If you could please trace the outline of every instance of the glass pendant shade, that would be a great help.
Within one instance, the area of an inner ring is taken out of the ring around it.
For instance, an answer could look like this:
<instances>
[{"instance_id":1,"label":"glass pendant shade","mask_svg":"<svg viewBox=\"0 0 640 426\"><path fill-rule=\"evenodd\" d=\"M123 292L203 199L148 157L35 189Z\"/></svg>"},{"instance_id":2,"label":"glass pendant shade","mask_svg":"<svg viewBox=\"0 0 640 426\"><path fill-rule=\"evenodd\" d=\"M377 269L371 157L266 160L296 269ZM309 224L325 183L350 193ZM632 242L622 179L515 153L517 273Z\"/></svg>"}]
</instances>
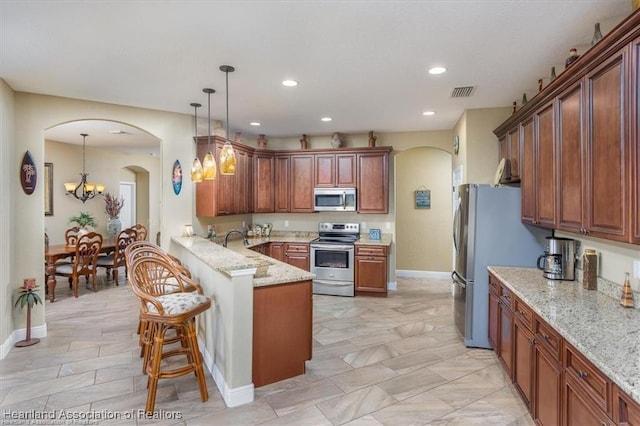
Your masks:
<instances>
[{"instance_id":1,"label":"glass pendant shade","mask_svg":"<svg viewBox=\"0 0 640 426\"><path fill-rule=\"evenodd\" d=\"M220 156L220 171L221 175L234 175L236 171L236 158L235 153L233 147L229 141L226 141L222 149Z\"/></svg>"},{"instance_id":2,"label":"glass pendant shade","mask_svg":"<svg viewBox=\"0 0 640 426\"><path fill-rule=\"evenodd\" d=\"M203 178L203 168L201 163L199 159L196 157L193 162L192 164L191 171L191 180L196 183L202 182Z\"/></svg>"},{"instance_id":3,"label":"glass pendant shade","mask_svg":"<svg viewBox=\"0 0 640 426\"><path fill-rule=\"evenodd\" d=\"M206 180L216 179L217 169L215 160L211 151L209 151L205 156L203 160L202 166L203 172L203 178Z\"/></svg>"}]
</instances>

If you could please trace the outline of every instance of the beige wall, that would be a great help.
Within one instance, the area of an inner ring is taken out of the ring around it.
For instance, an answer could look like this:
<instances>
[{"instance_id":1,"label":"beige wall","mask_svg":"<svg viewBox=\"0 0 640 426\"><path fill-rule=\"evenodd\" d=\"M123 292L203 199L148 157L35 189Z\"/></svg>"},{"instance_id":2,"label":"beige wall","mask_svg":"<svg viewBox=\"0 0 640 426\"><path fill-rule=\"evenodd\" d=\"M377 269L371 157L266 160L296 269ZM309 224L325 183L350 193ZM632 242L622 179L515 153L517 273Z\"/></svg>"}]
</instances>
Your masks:
<instances>
[{"instance_id":1,"label":"beige wall","mask_svg":"<svg viewBox=\"0 0 640 426\"><path fill-rule=\"evenodd\" d=\"M139 222L148 225L148 223L160 224L160 199L161 163L159 158L148 156L86 147L86 169L91 181L104 183L106 187L105 191L117 196L119 192L119 181L136 181L137 197L137 210ZM45 141L45 161L53 163L54 169L53 198L54 216L45 216L45 225L51 244L60 244L64 242L64 232L69 226L68 219L72 216L78 215L80 211L87 211L94 214L98 222L97 231L106 235L106 222L108 218L104 210L105 206L103 197L97 197L84 203L65 193L63 184L67 181L78 181L82 160L82 146L50 141ZM154 217L149 221L149 200L154 200L153 207ZM155 183L150 189L148 176L151 176ZM139 182L137 176L143 176L143 180ZM139 172L129 168L135 166Z\"/></svg>"},{"instance_id":2,"label":"beige wall","mask_svg":"<svg viewBox=\"0 0 640 426\"><path fill-rule=\"evenodd\" d=\"M396 223L397 269L411 271L424 271L447 272L451 270L452 240L451 236L452 222L451 155L452 154L437 148L412 148L396 155L396 204ZM431 209L415 209L414 190L427 189L431 191Z\"/></svg>"},{"instance_id":3,"label":"beige wall","mask_svg":"<svg viewBox=\"0 0 640 426\"><path fill-rule=\"evenodd\" d=\"M12 301L15 294L15 288L18 287L13 266L15 255L13 248L14 232L13 224L15 191L21 191L18 175L19 171L17 166L20 162L15 154L14 107L14 91L0 78L0 198L2 205L0 212L0 345L6 341L14 330L13 309Z\"/></svg>"}]
</instances>

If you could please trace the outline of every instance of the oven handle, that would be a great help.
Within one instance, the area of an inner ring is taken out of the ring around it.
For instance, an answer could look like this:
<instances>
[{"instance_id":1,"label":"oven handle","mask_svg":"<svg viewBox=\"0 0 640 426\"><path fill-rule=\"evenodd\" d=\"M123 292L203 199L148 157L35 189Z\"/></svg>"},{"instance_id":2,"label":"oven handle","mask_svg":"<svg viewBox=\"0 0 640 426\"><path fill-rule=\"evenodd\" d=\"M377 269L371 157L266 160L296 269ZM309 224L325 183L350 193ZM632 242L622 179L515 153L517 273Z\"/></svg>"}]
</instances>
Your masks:
<instances>
[{"instance_id":1,"label":"oven handle","mask_svg":"<svg viewBox=\"0 0 640 426\"><path fill-rule=\"evenodd\" d=\"M335 250L346 251L354 250L354 245L347 245L327 244L312 244L309 246L313 249Z\"/></svg>"},{"instance_id":2,"label":"oven handle","mask_svg":"<svg viewBox=\"0 0 640 426\"><path fill-rule=\"evenodd\" d=\"M329 280L314 279L313 282L317 284L325 285L330 286L353 286L355 282L351 281L347 281Z\"/></svg>"}]
</instances>

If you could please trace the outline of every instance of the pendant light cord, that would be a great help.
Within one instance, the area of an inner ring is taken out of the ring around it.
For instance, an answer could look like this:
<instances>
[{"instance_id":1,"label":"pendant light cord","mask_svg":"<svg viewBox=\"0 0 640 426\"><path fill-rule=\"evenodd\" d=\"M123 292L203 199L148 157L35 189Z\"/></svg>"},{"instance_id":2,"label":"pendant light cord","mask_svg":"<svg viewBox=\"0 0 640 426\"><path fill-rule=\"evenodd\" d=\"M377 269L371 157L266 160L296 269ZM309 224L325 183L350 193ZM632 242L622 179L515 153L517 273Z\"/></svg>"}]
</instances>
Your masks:
<instances>
[{"instance_id":1,"label":"pendant light cord","mask_svg":"<svg viewBox=\"0 0 640 426\"><path fill-rule=\"evenodd\" d=\"M83 157L83 167L82 172L83 176L86 176L86 167L85 169L86 161L86 156L85 152L86 148L86 136L88 136L88 134L84 134L84 133L80 135L83 136L83 149L82 153Z\"/></svg>"},{"instance_id":2,"label":"pendant light cord","mask_svg":"<svg viewBox=\"0 0 640 426\"><path fill-rule=\"evenodd\" d=\"M227 140L231 141L230 140L229 127L229 92L228 77L230 72L234 72L235 70L236 69L232 66L228 65L223 65L218 68L222 71L225 72L226 76L226 128Z\"/></svg>"}]
</instances>

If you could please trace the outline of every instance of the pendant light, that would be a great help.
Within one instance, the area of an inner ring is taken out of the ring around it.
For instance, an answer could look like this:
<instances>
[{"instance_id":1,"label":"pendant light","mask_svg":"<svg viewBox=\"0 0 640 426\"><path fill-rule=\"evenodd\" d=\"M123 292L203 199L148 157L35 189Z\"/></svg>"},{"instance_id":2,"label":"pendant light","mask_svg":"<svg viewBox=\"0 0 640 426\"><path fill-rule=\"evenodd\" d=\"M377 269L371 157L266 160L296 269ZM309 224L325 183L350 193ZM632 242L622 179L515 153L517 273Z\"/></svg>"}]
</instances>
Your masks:
<instances>
[{"instance_id":1,"label":"pendant light","mask_svg":"<svg viewBox=\"0 0 640 426\"><path fill-rule=\"evenodd\" d=\"M222 149L220 156L220 173L223 175L234 175L236 170L236 158L234 150L229 138L229 100L228 77L229 73L235 71L235 67L228 65L223 65L218 68L226 74L226 141Z\"/></svg>"},{"instance_id":2,"label":"pendant light","mask_svg":"<svg viewBox=\"0 0 640 426\"><path fill-rule=\"evenodd\" d=\"M203 178L203 170L202 165L197 155L198 134L197 121L197 108L202 106L198 103L191 103L190 106L194 107L194 133L196 141L196 156L192 164L191 171L191 181L197 183L202 182Z\"/></svg>"},{"instance_id":3,"label":"pendant light","mask_svg":"<svg viewBox=\"0 0 640 426\"><path fill-rule=\"evenodd\" d=\"M210 99L212 93L216 93L214 89L206 88L202 91L208 94L208 136L207 153L204 158L202 163L203 169L203 178L206 180L211 180L216 178L217 170L216 163L213 155L211 149L211 104Z\"/></svg>"},{"instance_id":4,"label":"pendant light","mask_svg":"<svg viewBox=\"0 0 640 426\"><path fill-rule=\"evenodd\" d=\"M82 155L82 171L80 174L81 178L79 183L73 182L68 182L64 183L65 190L68 195L72 195L77 199L84 203L88 200L92 199L99 194L103 193L105 189L105 185L103 184L88 183L87 180L88 173L86 173L85 165L86 161L85 151L86 145L86 137L89 135L85 133L80 133L83 138Z\"/></svg>"}]
</instances>

